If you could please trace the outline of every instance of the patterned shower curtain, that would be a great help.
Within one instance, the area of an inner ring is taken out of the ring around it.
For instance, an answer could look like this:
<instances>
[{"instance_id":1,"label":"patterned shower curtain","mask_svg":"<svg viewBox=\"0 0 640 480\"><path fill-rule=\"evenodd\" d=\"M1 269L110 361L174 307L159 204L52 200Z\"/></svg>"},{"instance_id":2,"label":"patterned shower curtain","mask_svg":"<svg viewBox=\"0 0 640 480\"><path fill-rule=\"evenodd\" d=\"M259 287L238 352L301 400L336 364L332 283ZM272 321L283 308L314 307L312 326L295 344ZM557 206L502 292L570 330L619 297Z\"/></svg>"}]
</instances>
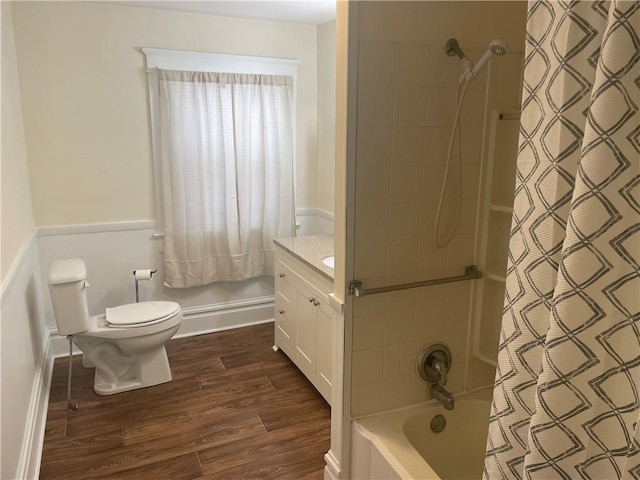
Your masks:
<instances>
[{"instance_id":1,"label":"patterned shower curtain","mask_svg":"<svg viewBox=\"0 0 640 480\"><path fill-rule=\"evenodd\" d=\"M640 478L640 122L640 1L532 1L529 5L523 98L515 198L498 364L487 445L484 478L573 479Z\"/></svg>"}]
</instances>

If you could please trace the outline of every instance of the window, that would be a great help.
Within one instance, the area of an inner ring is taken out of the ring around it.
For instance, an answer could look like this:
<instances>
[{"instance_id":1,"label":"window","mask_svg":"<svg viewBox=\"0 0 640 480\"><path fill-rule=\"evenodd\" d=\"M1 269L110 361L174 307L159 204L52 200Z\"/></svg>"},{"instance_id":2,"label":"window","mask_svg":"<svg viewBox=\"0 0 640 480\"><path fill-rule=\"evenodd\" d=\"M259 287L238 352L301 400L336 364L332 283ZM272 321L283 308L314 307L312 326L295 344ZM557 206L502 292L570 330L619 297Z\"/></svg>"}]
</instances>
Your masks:
<instances>
[{"instance_id":1,"label":"window","mask_svg":"<svg viewBox=\"0 0 640 480\"><path fill-rule=\"evenodd\" d=\"M165 235L164 256L165 285L182 288L222 281L238 281L257 276L273 274L275 258L273 238L293 235L295 230L294 184L295 94L296 62L288 60L144 49L147 59L156 177L158 217Z\"/></svg>"}]
</instances>

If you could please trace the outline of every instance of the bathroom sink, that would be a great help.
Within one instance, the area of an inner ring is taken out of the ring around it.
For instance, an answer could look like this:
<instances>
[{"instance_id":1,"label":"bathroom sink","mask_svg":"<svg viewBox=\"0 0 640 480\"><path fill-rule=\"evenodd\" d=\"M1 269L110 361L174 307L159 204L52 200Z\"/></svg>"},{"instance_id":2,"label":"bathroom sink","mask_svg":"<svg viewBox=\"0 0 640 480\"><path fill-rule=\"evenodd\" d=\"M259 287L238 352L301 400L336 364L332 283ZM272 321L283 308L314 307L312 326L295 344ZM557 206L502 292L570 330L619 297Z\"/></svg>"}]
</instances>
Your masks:
<instances>
[{"instance_id":1,"label":"bathroom sink","mask_svg":"<svg viewBox=\"0 0 640 480\"><path fill-rule=\"evenodd\" d=\"M334 256L331 256L324 258L322 261L323 264L328 267L333 269L334 267Z\"/></svg>"}]
</instances>

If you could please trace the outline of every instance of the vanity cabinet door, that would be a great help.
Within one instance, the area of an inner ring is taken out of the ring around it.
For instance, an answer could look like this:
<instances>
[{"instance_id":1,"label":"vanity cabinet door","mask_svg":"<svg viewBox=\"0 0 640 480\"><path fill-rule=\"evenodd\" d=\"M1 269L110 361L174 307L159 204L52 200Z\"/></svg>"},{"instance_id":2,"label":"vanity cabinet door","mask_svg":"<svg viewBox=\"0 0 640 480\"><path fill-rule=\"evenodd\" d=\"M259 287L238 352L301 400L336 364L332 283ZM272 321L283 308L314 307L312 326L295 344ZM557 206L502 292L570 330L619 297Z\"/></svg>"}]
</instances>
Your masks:
<instances>
[{"instance_id":1,"label":"vanity cabinet door","mask_svg":"<svg viewBox=\"0 0 640 480\"><path fill-rule=\"evenodd\" d=\"M316 311L317 312L316 321L317 325L316 368L315 376L317 388L330 404L332 382L332 356L333 352L332 348L333 330L333 311L326 301L321 301Z\"/></svg>"},{"instance_id":2,"label":"vanity cabinet door","mask_svg":"<svg viewBox=\"0 0 640 480\"><path fill-rule=\"evenodd\" d=\"M316 314L318 303L313 291L306 288L302 285L298 285L298 290L297 301L298 305L296 347L301 363L300 367L306 375L312 378L315 376L316 348L316 340L317 336L316 327Z\"/></svg>"},{"instance_id":3,"label":"vanity cabinet door","mask_svg":"<svg viewBox=\"0 0 640 480\"><path fill-rule=\"evenodd\" d=\"M275 347L282 349L318 390L327 401L331 404L332 341L333 323L334 314L329 303L328 296L333 286L314 272L310 272L308 267L278 250L275 271Z\"/></svg>"}]
</instances>

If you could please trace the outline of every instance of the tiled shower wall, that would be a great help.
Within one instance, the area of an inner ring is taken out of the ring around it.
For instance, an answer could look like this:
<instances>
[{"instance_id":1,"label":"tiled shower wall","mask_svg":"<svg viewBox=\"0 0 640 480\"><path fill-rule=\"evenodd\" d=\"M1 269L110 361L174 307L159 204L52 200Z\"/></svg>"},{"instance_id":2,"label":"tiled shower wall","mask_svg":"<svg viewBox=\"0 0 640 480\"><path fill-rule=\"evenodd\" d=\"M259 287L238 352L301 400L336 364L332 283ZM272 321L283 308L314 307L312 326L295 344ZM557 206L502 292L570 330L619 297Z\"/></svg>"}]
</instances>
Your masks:
<instances>
[{"instance_id":1,"label":"tiled shower wall","mask_svg":"<svg viewBox=\"0 0 640 480\"><path fill-rule=\"evenodd\" d=\"M355 230L355 276L366 287L402 283L462 273L464 265L475 263L476 219L479 201L482 153L486 140L485 119L493 108L514 108L517 104L518 87L524 35L525 2L358 2L358 81ZM452 352L453 363L447 387L452 392L462 391L473 383L472 375L466 375L471 327L469 323L472 294L472 281L355 298L353 323L352 414L356 416L400 407L427 400L426 386L415 375L415 360L423 347L439 341L448 345ZM449 37L457 37L466 53L472 60L477 61L492 38L504 38L517 54L501 58L501 75L492 77L488 86L488 68L469 86L461 115L462 187L461 217L456 235L448 247L438 250L433 241L433 227L444 173L447 148L455 111L460 61L443 53L443 45ZM505 89L516 93L504 97L494 94ZM488 378L491 372L473 367L470 371L478 371Z\"/></svg>"}]
</instances>

